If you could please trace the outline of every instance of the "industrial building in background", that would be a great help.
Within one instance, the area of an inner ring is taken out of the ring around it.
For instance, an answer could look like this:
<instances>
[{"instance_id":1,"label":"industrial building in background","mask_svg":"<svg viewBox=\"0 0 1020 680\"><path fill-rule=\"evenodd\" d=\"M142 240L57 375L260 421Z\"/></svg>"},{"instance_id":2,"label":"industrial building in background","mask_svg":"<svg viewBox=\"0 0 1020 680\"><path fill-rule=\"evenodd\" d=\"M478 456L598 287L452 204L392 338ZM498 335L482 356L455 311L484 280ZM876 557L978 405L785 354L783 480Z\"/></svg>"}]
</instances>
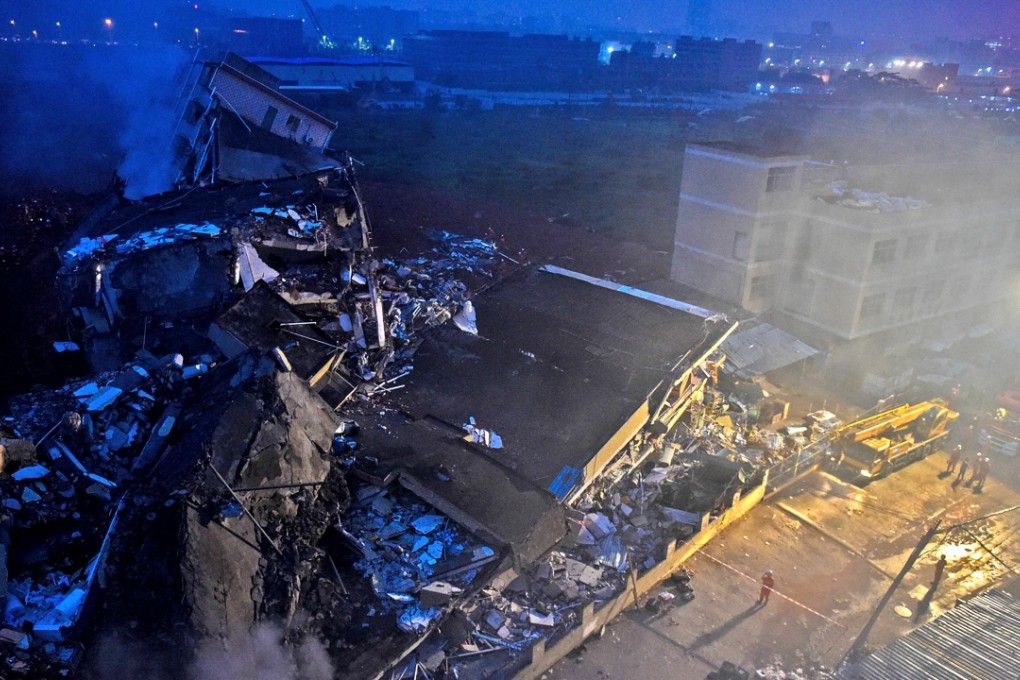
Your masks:
<instances>
[{"instance_id":1,"label":"industrial building in background","mask_svg":"<svg viewBox=\"0 0 1020 680\"><path fill-rule=\"evenodd\" d=\"M688 145L685 152L671 278L770 319L812 341L829 343L868 338L881 343L894 337L900 342L987 322L991 306L1016 295L1020 260L1020 202L1013 198L1003 160L917 163L912 165L840 166L812 162L807 155L721 142Z\"/></svg>"}]
</instances>

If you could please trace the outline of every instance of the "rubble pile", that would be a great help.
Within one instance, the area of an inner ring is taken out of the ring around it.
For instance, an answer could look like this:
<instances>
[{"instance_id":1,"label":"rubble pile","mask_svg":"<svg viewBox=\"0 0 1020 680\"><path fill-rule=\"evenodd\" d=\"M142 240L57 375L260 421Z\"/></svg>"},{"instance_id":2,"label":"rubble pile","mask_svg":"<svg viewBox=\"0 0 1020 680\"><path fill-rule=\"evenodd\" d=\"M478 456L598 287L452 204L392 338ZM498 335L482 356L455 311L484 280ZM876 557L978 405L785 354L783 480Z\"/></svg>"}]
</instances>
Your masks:
<instances>
[{"instance_id":1,"label":"rubble pile","mask_svg":"<svg viewBox=\"0 0 1020 680\"><path fill-rule=\"evenodd\" d=\"M425 329L443 324L451 319L462 330L475 333L469 288L464 279L472 282L493 277L497 268L517 265L516 261L500 253L495 242L463 237L443 231L431 234L436 243L429 256L405 260L393 259L373 260L366 265L342 274L351 294L338 306L339 318L321 325L322 330L330 334L345 348L345 363L351 376L367 382L375 380L376 385L364 385L362 393L386 392L399 388L388 381L411 370L410 359L418 345L416 338ZM374 353L372 339L382 324L390 338L389 347L375 346ZM373 299L376 295L383 313L372 316Z\"/></svg>"},{"instance_id":2,"label":"rubble pile","mask_svg":"<svg viewBox=\"0 0 1020 680\"><path fill-rule=\"evenodd\" d=\"M143 367L135 365L119 373L100 375L95 382L75 381L58 390L32 392L11 400L10 415L4 418L0 483L3 501L5 544L10 543L5 572L12 580L0 584L5 599L4 636L0 636L0 644L12 647L4 662L10 671L33 677L72 672L81 659L81 645L77 644L79 619L95 593L94 584L104 581L104 567L124 488L132 481L132 467L159 417L158 398L164 387Z\"/></svg>"},{"instance_id":3,"label":"rubble pile","mask_svg":"<svg viewBox=\"0 0 1020 680\"><path fill-rule=\"evenodd\" d=\"M684 426L676 428L670 440L652 426L626 446L615 462L574 503L571 539L529 569L511 573L457 606L475 629L468 640L439 640L438 647L459 677L483 677L492 652L503 650L513 655L523 651L538 637L552 643L579 623L582 606L593 601L597 607L628 589L632 576L653 567L665 557L667 543L681 545L701 529L704 520L727 509L734 493L757 484L764 465L797 448L780 435L754 430L749 406L731 406L721 393L708 388L704 405L696 406ZM680 569L663 589L645 603L655 615L696 597L689 572ZM766 436L777 443L766 450Z\"/></svg>"},{"instance_id":4,"label":"rubble pile","mask_svg":"<svg viewBox=\"0 0 1020 680\"><path fill-rule=\"evenodd\" d=\"M425 505L395 491L367 485L356 492L356 500L339 530L359 558L352 565L370 584L377 601L375 606L381 614L394 615L397 628L407 633L422 634L439 620L445 608L470 589L482 567L496 560L496 552L446 517Z\"/></svg>"},{"instance_id":5,"label":"rubble pile","mask_svg":"<svg viewBox=\"0 0 1020 680\"><path fill-rule=\"evenodd\" d=\"M809 415L804 425L785 425L778 429L763 425L760 403L733 395L725 395L721 389L706 389L704 403L691 405L689 420L674 437L684 450L696 450L759 468L773 464L797 454L839 424L834 415L826 411L820 411Z\"/></svg>"},{"instance_id":6,"label":"rubble pile","mask_svg":"<svg viewBox=\"0 0 1020 680\"><path fill-rule=\"evenodd\" d=\"M459 606L479 632L471 642L446 648L447 657L456 662L464 673L478 651L501 649L517 653L527 648L535 638L542 637L550 643L580 623L581 608L589 602L604 603L628 588L632 570L641 572L665 558L665 544L672 539L680 544L701 528L702 512L721 510L728 489L706 474L708 466L704 462L685 460L669 466L617 468L578 502L573 544L564 546L499 588L488 586ZM693 600L694 592L688 572L680 571L656 605ZM663 502L678 503L682 494L677 487L701 488L688 496L691 502L679 502L690 510L671 507Z\"/></svg>"},{"instance_id":7,"label":"rubble pile","mask_svg":"<svg viewBox=\"0 0 1020 680\"><path fill-rule=\"evenodd\" d=\"M883 192L868 192L857 188L849 187L843 180L831 184L825 194L818 196L819 200L832 204L840 205L848 208L873 212L896 212L914 210L931 207L932 203L922 200L909 197L899 197L891 196Z\"/></svg>"},{"instance_id":8,"label":"rubble pile","mask_svg":"<svg viewBox=\"0 0 1020 680\"><path fill-rule=\"evenodd\" d=\"M803 667L792 669L784 669L781 664L776 663L757 669L752 677L764 680L832 680L837 677L835 671L823 665Z\"/></svg>"},{"instance_id":9,"label":"rubble pile","mask_svg":"<svg viewBox=\"0 0 1020 680\"><path fill-rule=\"evenodd\" d=\"M124 357L147 343L158 348L181 315L222 308L224 297L250 291L263 280L307 321L284 324L280 332L296 340L309 338L300 326L310 324L322 333L322 354L334 357L330 373L337 376L334 402L355 396L400 389L394 382L409 371L418 332L451 320L466 331L475 332L469 285L494 278L520 263L501 251L495 240L468 238L439 230L429 233L433 246L426 256L403 259L376 257L370 227L359 198L350 159L346 165L289 183L290 191L277 184L243 201L237 200L226 214L192 222L177 222L124 235L114 233L82 238L64 253L63 278L74 287L68 294L92 356L108 354L114 338L128 337L136 344L120 349ZM279 349L285 364L288 348L285 342ZM147 315L141 328L138 320L143 311Z\"/></svg>"}]
</instances>

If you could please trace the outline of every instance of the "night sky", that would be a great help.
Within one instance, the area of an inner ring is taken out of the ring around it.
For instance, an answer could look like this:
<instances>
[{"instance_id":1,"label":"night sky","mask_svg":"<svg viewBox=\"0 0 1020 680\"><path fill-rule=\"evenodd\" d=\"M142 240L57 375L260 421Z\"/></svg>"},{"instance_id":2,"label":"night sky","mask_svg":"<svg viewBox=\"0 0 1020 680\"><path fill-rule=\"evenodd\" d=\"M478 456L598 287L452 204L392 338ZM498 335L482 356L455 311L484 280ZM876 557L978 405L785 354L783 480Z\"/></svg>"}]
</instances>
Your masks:
<instances>
[{"instance_id":1,"label":"night sky","mask_svg":"<svg viewBox=\"0 0 1020 680\"><path fill-rule=\"evenodd\" d=\"M561 0L384 0L361 2L354 0L310 0L319 8L342 4L350 6L387 5L400 9L450 11L462 19L475 15L482 20L491 15L566 18L560 25L610 27L676 34L683 32L768 40L775 31L807 32L812 20L830 20L837 35L862 38L879 37L923 41L938 37L958 39L1004 36L1020 28L1020 0L778 0ZM86 3L75 0L35 0L33 11L65 16L85 12L124 17L131 14L154 16L169 9L175 13L186 12L195 3L227 8L243 13L305 17L300 0L96 0ZM700 14L707 18L707 30L692 30L686 21L690 2L701 4ZM18 13L25 0L0 0L0 14L6 21Z\"/></svg>"},{"instance_id":2,"label":"night sky","mask_svg":"<svg viewBox=\"0 0 1020 680\"><path fill-rule=\"evenodd\" d=\"M959 39L1007 34L1020 28L1020 0L786 0L701 0L708 8L710 19L715 26L741 36L766 37L775 31L806 32L812 20L829 20L838 35L903 37L915 40L943 36ZM480 15L500 12L524 15L572 15L580 22L668 32L682 30L688 7L687 0L526 0L386 0L385 4L402 9L472 10ZM248 0L244 6L288 11L288 0ZM331 0L312 0L315 5L330 6L338 3ZM228 4L230 0L217 0L218 4ZM351 5L369 3L347 2Z\"/></svg>"}]
</instances>

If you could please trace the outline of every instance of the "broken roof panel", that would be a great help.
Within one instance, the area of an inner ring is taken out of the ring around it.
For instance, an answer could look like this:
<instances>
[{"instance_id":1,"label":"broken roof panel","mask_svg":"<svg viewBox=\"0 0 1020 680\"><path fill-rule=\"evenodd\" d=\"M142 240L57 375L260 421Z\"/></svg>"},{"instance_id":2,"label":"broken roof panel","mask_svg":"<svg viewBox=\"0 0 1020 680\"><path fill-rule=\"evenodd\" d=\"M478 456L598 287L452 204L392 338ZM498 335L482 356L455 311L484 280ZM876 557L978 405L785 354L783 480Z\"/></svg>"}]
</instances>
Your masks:
<instances>
[{"instance_id":1,"label":"broken roof panel","mask_svg":"<svg viewBox=\"0 0 1020 680\"><path fill-rule=\"evenodd\" d=\"M245 351L256 349L262 353L271 352L277 347L281 349L294 371L305 380L312 378L336 355L340 348L314 324L310 324L297 314L289 304L263 281L258 281L246 295L223 314L210 326L209 336L226 356L233 357Z\"/></svg>"},{"instance_id":2,"label":"broken roof panel","mask_svg":"<svg viewBox=\"0 0 1020 680\"><path fill-rule=\"evenodd\" d=\"M460 431L450 425L428 420L409 421L403 414L388 411L381 417L377 416L376 427L365 427L359 436L359 444L379 459L380 477L391 471L399 471L399 483L474 533L510 547L518 564L530 564L560 541L568 532L563 509L552 494L465 442Z\"/></svg>"},{"instance_id":3,"label":"broken roof panel","mask_svg":"<svg viewBox=\"0 0 1020 680\"><path fill-rule=\"evenodd\" d=\"M418 353L410 383L399 399L414 416L430 415L446 423L462 423L474 415L481 426L500 433L504 448L490 453L542 487L548 487L566 465L582 468L673 373L685 357L694 358L697 349L717 340L729 327L647 298L638 297L545 269L530 268L504 279L473 300L477 318L478 336L444 326L429 333Z\"/></svg>"},{"instance_id":4,"label":"broken roof panel","mask_svg":"<svg viewBox=\"0 0 1020 680\"><path fill-rule=\"evenodd\" d=\"M792 335L776 327L766 323L758 323L754 325L743 325L723 342L721 349L727 358L723 371L745 379L771 372L815 355L818 351Z\"/></svg>"}]
</instances>

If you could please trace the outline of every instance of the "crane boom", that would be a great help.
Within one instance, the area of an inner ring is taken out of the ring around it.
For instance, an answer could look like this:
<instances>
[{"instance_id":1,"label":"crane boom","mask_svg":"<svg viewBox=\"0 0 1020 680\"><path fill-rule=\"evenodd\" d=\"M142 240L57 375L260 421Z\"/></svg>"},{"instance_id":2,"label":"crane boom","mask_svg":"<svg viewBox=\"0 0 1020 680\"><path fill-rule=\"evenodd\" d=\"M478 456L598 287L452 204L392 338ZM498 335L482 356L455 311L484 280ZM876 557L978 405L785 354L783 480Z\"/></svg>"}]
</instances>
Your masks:
<instances>
[{"instance_id":1,"label":"crane boom","mask_svg":"<svg viewBox=\"0 0 1020 680\"><path fill-rule=\"evenodd\" d=\"M313 25L317 33L319 44L327 48L332 48L334 45L328 36L308 0L300 0Z\"/></svg>"},{"instance_id":2,"label":"crane boom","mask_svg":"<svg viewBox=\"0 0 1020 680\"><path fill-rule=\"evenodd\" d=\"M831 440L838 454L838 462L857 470L863 478L872 478L894 468L927 455L948 435L947 426L959 416L942 400L934 399L913 404L905 404L855 421L842 426L832 433Z\"/></svg>"},{"instance_id":3,"label":"crane boom","mask_svg":"<svg viewBox=\"0 0 1020 680\"><path fill-rule=\"evenodd\" d=\"M861 441L878 435L890 428L895 428L914 421L933 405L929 402L923 402L913 405L905 404L890 410L873 415L850 423L841 427L838 435L851 437L855 441Z\"/></svg>"}]
</instances>

